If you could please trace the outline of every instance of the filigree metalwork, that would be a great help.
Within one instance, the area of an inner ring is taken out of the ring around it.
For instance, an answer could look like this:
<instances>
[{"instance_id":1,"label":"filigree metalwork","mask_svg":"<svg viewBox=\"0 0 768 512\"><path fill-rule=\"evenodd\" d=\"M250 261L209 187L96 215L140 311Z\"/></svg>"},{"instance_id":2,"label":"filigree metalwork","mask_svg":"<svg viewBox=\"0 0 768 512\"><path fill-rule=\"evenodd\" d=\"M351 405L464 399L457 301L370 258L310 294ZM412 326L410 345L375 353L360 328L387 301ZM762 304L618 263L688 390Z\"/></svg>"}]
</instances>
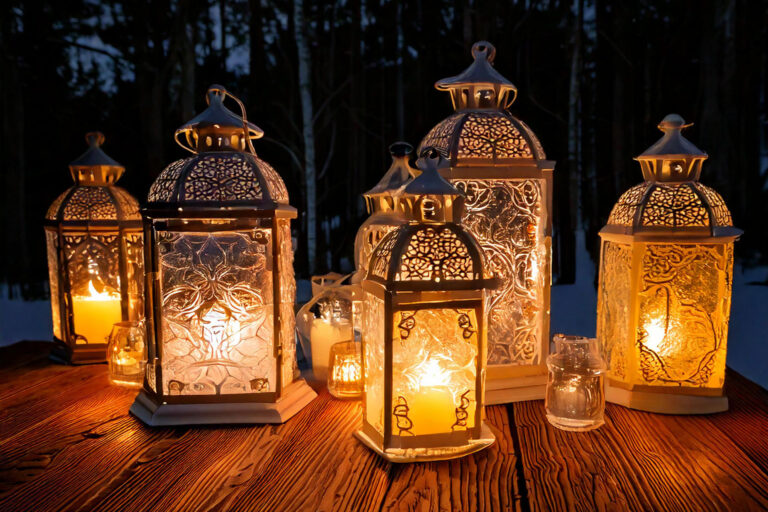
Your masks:
<instances>
[{"instance_id":1,"label":"filigree metalwork","mask_svg":"<svg viewBox=\"0 0 768 512\"><path fill-rule=\"evenodd\" d=\"M259 168L265 181L268 192L271 198L277 202L287 204L289 199L287 190L282 179L270 164L256 157L253 157Z\"/></svg>"},{"instance_id":2,"label":"filigree metalwork","mask_svg":"<svg viewBox=\"0 0 768 512\"><path fill-rule=\"evenodd\" d=\"M392 253L398 238L399 229L394 229L377 245L371 257L371 266L370 271L372 275L386 280Z\"/></svg>"},{"instance_id":3,"label":"filigree metalwork","mask_svg":"<svg viewBox=\"0 0 768 512\"><path fill-rule=\"evenodd\" d=\"M700 183L696 183L696 187L705 197L711 209L715 224L719 226L733 226L732 218L724 200L715 190Z\"/></svg>"},{"instance_id":4,"label":"filigree metalwork","mask_svg":"<svg viewBox=\"0 0 768 512\"><path fill-rule=\"evenodd\" d=\"M656 183L643 208L642 217L642 226L684 227L699 226L709 226L709 217L700 196L687 184L676 184Z\"/></svg>"},{"instance_id":5,"label":"filigree metalwork","mask_svg":"<svg viewBox=\"0 0 768 512\"><path fill-rule=\"evenodd\" d=\"M608 224L627 226L633 225L637 208L641 204L645 193L648 187L648 183L641 183L631 188L622 194L613 208L609 217Z\"/></svg>"},{"instance_id":6,"label":"filigree metalwork","mask_svg":"<svg viewBox=\"0 0 768 512\"><path fill-rule=\"evenodd\" d=\"M413 234L407 247L401 259L400 267L396 277L397 281L429 280L433 281L446 280L466 280L474 278L474 268L473 261L465 244L454 231L441 226L425 226Z\"/></svg>"},{"instance_id":7,"label":"filigree metalwork","mask_svg":"<svg viewBox=\"0 0 768 512\"><path fill-rule=\"evenodd\" d=\"M62 220L76 220L80 221L95 220L112 220L117 219L117 211L112 197L108 192L106 187L88 186L90 187L76 187L74 191L67 201L63 208Z\"/></svg>"},{"instance_id":8,"label":"filigree metalwork","mask_svg":"<svg viewBox=\"0 0 768 512\"><path fill-rule=\"evenodd\" d=\"M490 159L513 158L534 158L531 149L527 142L520 132L503 112L492 111L490 112L474 112L468 113L462 127L458 142L457 154L458 158L479 158Z\"/></svg>"},{"instance_id":9,"label":"filigree metalwork","mask_svg":"<svg viewBox=\"0 0 768 512\"><path fill-rule=\"evenodd\" d=\"M450 158L452 140L457 126L464 118L464 113L455 113L433 127L427 135L422 141L420 145L419 154L423 148L429 147L433 147L439 151L445 159Z\"/></svg>"},{"instance_id":10,"label":"filigree metalwork","mask_svg":"<svg viewBox=\"0 0 768 512\"><path fill-rule=\"evenodd\" d=\"M148 196L148 202L173 202L176 189L176 185L186 164L190 162L193 158L189 158L181 159L173 162L165 168L151 186Z\"/></svg>"},{"instance_id":11,"label":"filigree metalwork","mask_svg":"<svg viewBox=\"0 0 768 512\"><path fill-rule=\"evenodd\" d=\"M205 234L170 232L158 232L163 313L162 330L162 368L164 390L170 394L172 381L183 383L175 391L181 394L217 394L253 392L251 381L264 378L270 384L262 391L274 391L276 367L273 355L272 294L272 273L265 269L271 245L270 230L254 230Z\"/></svg>"},{"instance_id":12,"label":"filigree metalwork","mask_svg":"<svg viewBox=\"0 0 768 512\"><path fill-rule=\"evenodd\" d=\"M612 210L608 221L608 225L661 227L676 228L719 226L733 226L730 213L721 196L712 189L697 182L672 183L644 182L629 189L621 196ZM641 211L640 216L636 215L639 208Z\"/></svg>"},{"instance_id":13,"label":"filigree metalwork","mask_svg":"<svg viewBox=\"0 0 768 512\"><path fill-rule=\"evenodd\" d=\"M548 271L548 255L543 238L542 180L527 179L523 180L455 180L454 184L465 194L465 212L462 223L477 239L483 249L490 272L501 278L500 286L489 293L488 364L537 364L541 362L542 316L544 308L544 290L541 276Z\"/></svg>"},{"instance_id":14,"label":"filigree metalwork","mask_svg":"<svg viewBox=\"0 0 768 512\"><path fill-rule=\"evenodd\" d=\"M217 155L206 155L197 158L192 167L186 171L186 178L184 182L184 196L186 200L211 201L256 200L262 197L261 185L255 177L252 164L244 157L240 158L224 157Z\"/></svg>"}]
</instances>

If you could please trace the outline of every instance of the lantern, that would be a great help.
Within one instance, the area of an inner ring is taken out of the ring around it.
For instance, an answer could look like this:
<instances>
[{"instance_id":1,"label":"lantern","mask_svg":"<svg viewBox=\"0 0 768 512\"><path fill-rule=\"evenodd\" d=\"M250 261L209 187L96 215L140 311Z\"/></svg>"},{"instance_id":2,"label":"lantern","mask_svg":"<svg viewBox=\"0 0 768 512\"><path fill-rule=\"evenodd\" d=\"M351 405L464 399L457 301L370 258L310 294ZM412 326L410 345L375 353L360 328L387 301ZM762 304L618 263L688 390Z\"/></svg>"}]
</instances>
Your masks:
<instances>
[{"instance_id":1,"label":"lantern","mask_svg":"<svg viewBox=\"0 0 768 512\"><path fill-rule=\"evenodd\" d=\"M719 193L697 182L707 155L682 136L680 131L688 126L681 117L673 114L666 117L658 126L665 136L638 157L645 182L631 188L620 197L600 235L602 239L598 301L597 333L608 366L606 400L633 408L661 413L707 413L727 410L728 403L723 391L725 373L727 333L732 279L733 243L742 232L733 227L729 211Z\"/></svg>"},{"instance_id":2,"label":"lantern","mask_svg":"<svg viewBox=\"0 0 768 512\"><path fill-rule=\"evenodd\" d=\"M294 315L295 285L293 272L290 221L297 213L289 204L285 184L272 167L255 155L251 141L264 133L246 120L243 104L220 86L213 85L207 92L208 109L176 131L176 141L195 155L172 163L161 173L150 189L147 205L142 209L146 247L148 359L143 388L130 411L150 426L205 423L283 423L315 397L315 393L297 375L295 360ZM235 99L243 112L241 118L222 104L227 95Z\"/></svg>"},{"instance_id":3,"label":"lantern","mask_svg":"<svg viewBox=\"0 0 768 512\"><path fill-rule=\"evenodd\" d=\"M489 295L487 404L544 398L546 379L546 360L549 350L549 315L552 178L554 162L547 160L541 145L531 129L506 110L516 98L517 88L492 67L496 51L490 43L481 40L472 46L473 63L460 75L438 81L435 88L450 92L455 112L433 128L422 141L419 149L434 145L451 165L440 173L465 195L465 211L461 223L478 241L484 252L491 272L499 277L501 285Z\"/></svg>"},{"instance_id":4,"label":"lantern","mask_svg":"<svg viewBox=\"0 0 768 512\"><path fill-rule=\"evenodd\" d=\"M366 279L362 283L364 296L363 319L363 426L356 434L361 441L386 459L396 462L455 458L493 444L494 438L483 420L486 347L485 291L491 281L485 276L482 251L473 237L455 222L460 218L460 193L438 175L436 152L430 158L419 161L424 172L405 188L415 219L387 234L374 250Z\"/></svg>"},{"instance_id":5,"label":"lantern","mask_svg":"<svg viewBox=\"0 0 768 512\"><path fill-rule=\"evenodd\" d=\"M391 145L389 149L392 156L391 166L375 187L363 194L369 216L359 229L355 239L355 261L357 270L353 281L359 283L365 278L371 254L378 243L384 236L397 227L407 222L405 209L405 204L401 199L402 192L406 185L418 174L418 170L411 167L408 160L413 149L410 144L403 142L398 142Z\"/></svg>"},{"instance_id":6,"label":"lantern","mask_svg":"<svg viewBox=\"0 0 768 512\"><path fill-rule=\"evenodd\" d=\"M85 136L90 148L68 166L75 184L56 199L47 211L45 224L54 337L57 344L53 356L72 363L96 363L106 361L107 341L114 323L138 320L143 313L142 296L143 262L141 221L137 201L123 189L114 185L126 169L104 153L100 147L104 141L103 133L93 132Z\"/></svg>"}]
</instances>

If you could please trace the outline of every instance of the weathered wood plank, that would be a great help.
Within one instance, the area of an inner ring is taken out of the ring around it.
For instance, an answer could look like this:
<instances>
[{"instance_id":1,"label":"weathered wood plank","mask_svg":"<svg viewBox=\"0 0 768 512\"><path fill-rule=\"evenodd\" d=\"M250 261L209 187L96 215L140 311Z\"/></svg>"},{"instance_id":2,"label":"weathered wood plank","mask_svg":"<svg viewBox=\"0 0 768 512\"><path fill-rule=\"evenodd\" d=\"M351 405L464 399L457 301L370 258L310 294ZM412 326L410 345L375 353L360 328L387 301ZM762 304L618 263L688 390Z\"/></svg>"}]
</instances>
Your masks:
<instances>
[{"instance_id":1,"label":"weathered wood plank","mask_svg":"<svg viewBox=\"0 0 768 512\"><path fill-rule=\"evenodd\" d=\"M265 463L257 466L252 458L256 453L241 461L237 467L250 468L248 478L238 482L231 495L219 501L214 508L222 510L252 507L261 510L365 510L377 508L386 486L388 464L370 452L352 437L352 433L359 425L361 408L358 402L333 400L325 390L318 398L280 429L280 436Z\"/></svg>"},{"instance_id":2,"label":"weathered wood plank","mask_svg":"<svg viewBox=\"0 0 768 512\"><path fill-rule=\"evenodd\" d=\"M514 410L531 502L533 509L610 510L753 510L768 507L768 477L724 435L710 425L705 417L664 416L634 411L609 404L606 411L606 426L589 433L564 432L550 426L545 419L543 401L514 404Z\"/></svg>"},{"instance_id":3,"label":"weathered wood plank","mask_svg":"<svg viewBox=\"0 0 768 512\"><path fill-rule=\"evenodd\" d=\"M726 393L729 398L729 410L725 413L708 416L711 422L726 435L756 464L761 468L764 473L768 473L768 391L734 371L728 370L726 380Z\"/></svg>"}]
</instances>

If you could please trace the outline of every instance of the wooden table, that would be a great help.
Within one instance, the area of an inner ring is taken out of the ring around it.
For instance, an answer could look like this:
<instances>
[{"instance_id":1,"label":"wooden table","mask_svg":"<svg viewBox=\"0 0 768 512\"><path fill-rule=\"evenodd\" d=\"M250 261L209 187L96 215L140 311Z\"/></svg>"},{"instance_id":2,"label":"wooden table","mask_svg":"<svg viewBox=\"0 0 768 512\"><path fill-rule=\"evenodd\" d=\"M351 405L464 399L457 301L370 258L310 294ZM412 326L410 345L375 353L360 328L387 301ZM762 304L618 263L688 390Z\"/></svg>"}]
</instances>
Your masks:
<instances>
[{"instance_id":1,"label":"wooden table","mask_svg":"<svg viewBox=\"0 0 768 512\"><path fill-rule=\"evenodd\" d=\"M126 413L136 392L108 385L105 365L71 367L55 364L47 359L48 344L24 342L0 351L0 511L82 510L280 510L566 510L756 510L768 508L768 392L734 372L728 374L727 393L731 401L730 412L703 417L679 417L641 413L608 404L605 426L588 434L557 431L546 422L542 401L489 407L486 415L498 441L485 451L451 462L396 465L381 460L352 437L362 412L359 403L333 400L325 391L293 419L280 426L182 428L148 428Z\"/></svg>"}]
</instances>

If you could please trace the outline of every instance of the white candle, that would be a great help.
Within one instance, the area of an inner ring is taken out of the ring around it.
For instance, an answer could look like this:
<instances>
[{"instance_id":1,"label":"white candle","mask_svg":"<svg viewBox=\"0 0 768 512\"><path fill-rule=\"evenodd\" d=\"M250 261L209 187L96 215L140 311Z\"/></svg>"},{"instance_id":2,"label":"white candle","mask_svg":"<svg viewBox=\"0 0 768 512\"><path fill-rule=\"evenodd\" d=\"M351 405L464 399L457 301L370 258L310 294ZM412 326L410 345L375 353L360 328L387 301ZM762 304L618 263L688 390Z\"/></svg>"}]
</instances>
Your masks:
<instances>
[{"instance_id":1,"label":"white candle","mask_svg":"<svg viewBox=\"0 0 768 512\"><path fill-rule=\"evenodd\" d=\"M73 296L72 299L75 333L86 338L87 342L78 339L77 343L87 343L92 344L107 343L113 324L122 321L121 300L119 296L105 291L100 293L96 292L92 282L89 282L89 296Z\"/></svg>"},{"instance_id":2,"label":"white candle","mask_svg":"<svg viewBox=\"0 0 768 512\"><path fill-rule=\"evenodd\" d=\"M352 341L352 328L349 320L340 320L334 321L321 318L314 318L311 325L310 336L313 374L318 381L327 381L329 357L330 357L330 348L333 344L346 341Z\"/></svg>"}]
</instances>

